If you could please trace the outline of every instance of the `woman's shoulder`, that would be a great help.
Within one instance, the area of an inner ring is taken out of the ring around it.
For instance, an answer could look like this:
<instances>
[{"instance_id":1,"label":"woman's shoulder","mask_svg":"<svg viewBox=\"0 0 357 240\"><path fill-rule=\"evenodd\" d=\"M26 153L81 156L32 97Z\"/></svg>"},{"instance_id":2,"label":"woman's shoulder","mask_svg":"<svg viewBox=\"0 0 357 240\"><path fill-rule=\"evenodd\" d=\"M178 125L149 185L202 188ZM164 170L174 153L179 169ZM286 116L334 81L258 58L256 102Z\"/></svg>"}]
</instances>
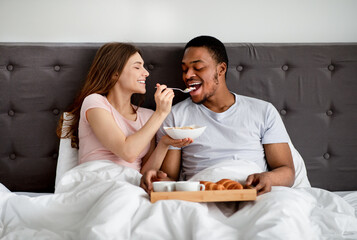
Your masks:
<instances>
[{"instance_id":1,"label":"woman's shoulder","mask_svg":"<svg viewBox=\"0 0 357 240\"><path fill-rule=\"evenodd\" d=\"M150 116L155 112L151 109L147 108L139 107L137 111L141 114L149 116Z\"/></svg>"},{"instance_id":2,"label":"woman's shoulder","mask_svg":"<svg viewBox=\"0 0 357 240\"><path fill-rule=\"evenodd\" d=\"M140 119L141 119L143 123L147 122L152 115L153 115L154 111L151 109L140 107L137 110L137 114L138 114Z\"/></svg>"},{"instance_id":3,"label":"woman's shoulder","mask_svg":"<svg viewBox=\"0 0 357 240\"><path fill-rule=\"evenodd\" d=\"M84 101L105 101L106 98L103 96L97 93L94 93L90 94L84 98Z\"/></svg>"},{"instance_id":4,"label":"woman's shoulder","mask_svg":"<svg viewBox=\"0 0 357 240\"><path fill-rule=\"evenodd\" d=\"M86 110L93 108L99 107L101 108L110 109L110 107L109 103L106 99L106 97L96 93L95 93L88 95L83 101L82 108Z\"/></svg>"}]
</instances>

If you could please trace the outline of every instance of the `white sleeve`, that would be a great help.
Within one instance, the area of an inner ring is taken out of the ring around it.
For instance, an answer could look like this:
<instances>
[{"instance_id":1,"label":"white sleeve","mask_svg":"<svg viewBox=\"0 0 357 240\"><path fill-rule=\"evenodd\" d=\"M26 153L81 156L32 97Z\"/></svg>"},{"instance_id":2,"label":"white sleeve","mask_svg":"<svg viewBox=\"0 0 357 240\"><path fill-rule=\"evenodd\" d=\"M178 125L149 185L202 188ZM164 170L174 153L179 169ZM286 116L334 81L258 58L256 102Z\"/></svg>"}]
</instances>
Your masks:
<instances>
[{"instance_id":1,"label":"white sleeve","mask_svg":"<svg viewBox=\"0 0 357 240\"><path fill-rule=\"evenodd\" d=\"M262 144L289 142L289 137L283 122L278 112L275 107L271 104L269 104L267 110L265 118L264 130L262 134Z\"/></svg>"}]
</instances>

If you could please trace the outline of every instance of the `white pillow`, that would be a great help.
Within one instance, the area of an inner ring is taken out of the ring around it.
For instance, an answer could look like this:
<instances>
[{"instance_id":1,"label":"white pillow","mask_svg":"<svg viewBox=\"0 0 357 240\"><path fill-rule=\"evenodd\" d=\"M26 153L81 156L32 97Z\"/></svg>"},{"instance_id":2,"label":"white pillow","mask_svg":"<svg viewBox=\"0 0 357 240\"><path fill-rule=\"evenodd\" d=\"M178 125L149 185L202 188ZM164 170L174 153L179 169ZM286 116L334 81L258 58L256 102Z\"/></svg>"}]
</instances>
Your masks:
<instances>
[{"instance_id":1,"label":"white pillow","mask_svg":"<svg viewBox=\"0 0 357 240\"><path fill-rule=\"evenodd\" d=\"M293 186L291 187L296 188L307 187L311 187L311 185L309 181L307 176L307 172L305 164L303 159L299 153L295 148L292 143L290 139L289 141L289 144L293 159L295 168L295 181Z\"/></svg>"},{"instance_id":2,"label":"white pillow","mask_svg":"<svg viewBox=\"0 0 357 240\"><path fill-rule=\"evenodd\" d=\"M71 147L71 139L67 138L61 138L60 141L59 149L59 153L56 172L55 187L58 183L64 174L65 173L74 167L78 165L78 149L74 148ZM70 123L68 119L68 115L65 111L65 113L63 113L64 120L63 125ZM62 132L63 134L63 129Z\"/></svg>"},{"instance_id":3,"label":"white pillow","mask_svg":"<svg viewBox=\"0 0 357 240\"><path fill-rule=\"evenodd\" d=\"M0 184L0 194L1 192L6 193L10 193L11 191L1 183Z\"/></svg>"}]
</instances>

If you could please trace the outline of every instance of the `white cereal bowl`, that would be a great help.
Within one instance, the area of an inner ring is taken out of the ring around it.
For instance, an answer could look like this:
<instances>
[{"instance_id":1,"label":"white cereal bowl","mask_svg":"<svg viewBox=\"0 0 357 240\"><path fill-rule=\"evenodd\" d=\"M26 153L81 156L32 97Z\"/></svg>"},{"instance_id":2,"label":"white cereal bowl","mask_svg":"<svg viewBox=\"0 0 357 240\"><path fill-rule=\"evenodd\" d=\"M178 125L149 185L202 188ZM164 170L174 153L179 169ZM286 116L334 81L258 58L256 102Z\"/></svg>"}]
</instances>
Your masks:
<instances>
[{"instance_id":1,"label":"white cereal bowl","mask_svg":"<svg viewBox=\"0 0 357 240\"><path fill-rule=\"evenodd\" d=\"M169 136L174 139L177 139L190 138L194 139L198 137L203 133L206 128L206 126L190 125L191 126L177 127L164 127L164 129Z\"/></svg>"}]
</instances>

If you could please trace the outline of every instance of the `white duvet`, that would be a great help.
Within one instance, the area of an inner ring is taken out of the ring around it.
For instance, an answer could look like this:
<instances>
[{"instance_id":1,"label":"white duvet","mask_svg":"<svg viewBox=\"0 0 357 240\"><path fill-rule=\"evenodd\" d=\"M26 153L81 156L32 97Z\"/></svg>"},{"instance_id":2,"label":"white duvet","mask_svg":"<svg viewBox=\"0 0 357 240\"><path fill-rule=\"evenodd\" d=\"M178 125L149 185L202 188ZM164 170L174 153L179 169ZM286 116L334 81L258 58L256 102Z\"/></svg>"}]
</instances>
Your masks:
<instances>
[{"instance_id":1,"label":"white duvet","mask_svg":"<svg viewBox=\"0 0 357 240\"><path fill-rule=\"evenodd\" d=\"M33 197L22 196L0 189L0 239L87 239L180 239L184 240L191 239L245 239L249 240L258 239L319 239L357 239L357 221L353 207L340 197L335 194L319 189L307 187L294 189L282 187L274 187L271 192L258 197L256 201L236 203L198 203L175 200L167 200L151 203L146 192L138 187L141 176L138 172L130 168L122 167L108 161L96 161L83 164L67 172L57 185L55 194ZM237 165L229 167L228 174L226 165L208 169L193 178L201 180L214 180L226 177L244 178L252 171L256 171L255 166L241 160Z\"/></svg>"}]
</instances>

